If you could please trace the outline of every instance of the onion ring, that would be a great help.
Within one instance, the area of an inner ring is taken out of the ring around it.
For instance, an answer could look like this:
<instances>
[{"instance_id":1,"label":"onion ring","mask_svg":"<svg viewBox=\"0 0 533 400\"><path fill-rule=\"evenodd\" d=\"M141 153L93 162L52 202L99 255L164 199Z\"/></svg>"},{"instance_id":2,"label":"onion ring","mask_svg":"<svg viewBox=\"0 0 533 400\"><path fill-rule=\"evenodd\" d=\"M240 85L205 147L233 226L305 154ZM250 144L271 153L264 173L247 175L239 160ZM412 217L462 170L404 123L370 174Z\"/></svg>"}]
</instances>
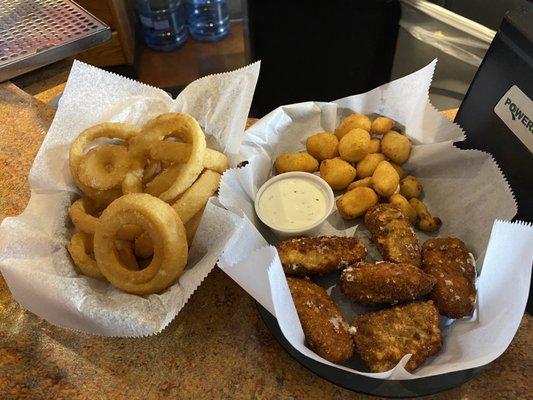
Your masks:
<instances>
[{"instance_id":1,"label":"onion ring","mask_svg":"<svg viewBox=\"0 0 533 400\"><path fill-rule=\"evenodd\" d=\"M92 215L91 215L90 211L95 211L90 209L90 200L84 197L82 197L74 202L69 208L68 212L72 222L78 231L88 234L94 234L98 223L98 218Z\"/></svg>"},{"instance_id":2,"label":"onion ring","mask_svg":"<svg viewBox=\"0 0 533 400\"><path fill-rule=\"evenodd\" d=\"M96 261L88 255L88 243L86 242L91 240L91 236L80 232L73 235L67 247L68 250L77 268L85 275L97 279L103 279L104 277L99 269Z\"/></svg>"},{"instance_id":3,"label":"onion ring","mask_svg":"<svg viewBox=\"0 0 533 400\"><path fill-rule=\"evenodd\" d=\"M211 196L215 194L218 188L221 176L219 173L209 170L205 170L200 176L183 194L172 206L179 216L182 222L185 224L198 212L204 207Z\"/></svg>"},{"instance_id":4,"label":"onion ring","mask_svg":"<svg viewBox=\"0 0 533 400\"><path fill-rule=\"evenodd\" d=\"M142 228L137 225L133 224L126 224L121 227L117 232L117 237L119 240L132 241L134 240L140 235L144 232Z\"/></svg>"},{"instance_id":5,"label":"onion ring","mask_svg":"<svg viewBox=\"0 0 533 400\"><path fill-rule=\"evenodd\" d=\"M154 143L150 150L150 158L166 162L186 163L189 157L191 150L191 145L187 143L167 141L162 141ZM209 148L206 149L203 161L203 167L206 169L212 170L221 174L228 168L228 159L224 154Z\"/></svg>"},{"instance_id":6,"label":"onion ring","mask_svg":"<svg viewBox=\"0 0 533 400\"><path fill-rule=\"evenodd\" d=\"M78 187L89 197L97 199L102 202L108 204L121 195L120 190L112 189L102 191L83 184L79 179L78 174L78 169L84 155L86 146L92 141L100 137L115 138L126 140L133 138L139 134L140 130L138 127L132 125L120 123L102 123L88 128L78 135L71 146L69 154L69 166L73 180Z\"/></svg>"},{"instance_id":7,"label":"onion ring","mask_svg":"<svg viewBox=\"0 0 533 400\"><path fill-rule=\"evenodd\" d=\"M221 175L213 171L205 170L192 186L186 190L184 194L180 197L172 207L176 211L177 215L183 224L187 227L188 222L197 214L203 210L210 197L217 191ZM153 251L153 244L148 234L144 233L135 239L135 254L142 258L147 258L151 256ZM194 227L194 232L197 230Z\"/></svg>"},{"instance_id":8,"label":"onion ring","mask_svg":"<svg viewBox=\"0 0 533 400\"><path fill-rule=\"evenodd\" d=\"M125 195L111 203L104 211L100 217L100 221L96 229L94 241L95 259L102 274L115 286L129 293L138 294L158 293L167 288L180 276L187 262L188 250L184 227L171 206L161 200L147 194L137 193ZM128 224L138 225L147 232L154 244L154 255L151 262L145 269L138 271L128 270L120 260L114 250L114 244L118 230L123 226Z\"/></svg>"},{"instance_id":9,"label":"onion ring","mask_svg":"<svg viewBox=\"0 0 533 400\"><path fill-rule=\"evenodd\" d=\"M125 268L135 271L140 269L138 264L133 250L133 246L132 242L125 240L115 240L115 250L116 248L118 258L121 260Z\"/></svg>"},{"instance_id":10,"label":"onion ring","mask_svg":"<svg viewBox=\"0 0 533 400\"><path fill-rule=\"evenodd\" d=\"M159 172L161 167L161 163L155 160L150 159L148 164L145 168L143 173L142 182L144 184L151 180Z\"/></svg>"},{"instance_id":11,"label":"onion ring","mask_svg":"<svg viewBox=\"0 0 533 400\"><path fill-rule=\"evenodd\" d=\"M145 173L145 169L148 159L150 146L158 139L145 133L147 132L141 131L141 134L134 137L129 141L129 157L131 162L130 169L127 173L122 183L122 190L124 194L142 192L143 188L143 178Z\"/></svg>"},{"instance_id":12,"label":"onion ring","mask_svg":"<svg viewBox=\"0 0 533 400\"><path fill-rule=\"evenodd\" d=\"M191 144L191 154L186 163L178 171L174 180L171 185L167 187L166 184L162 184L155 179L146 185L146 192L159 197L163 200L169 202L175 199L193 184L203 169L203 160L205 155L206 145L205 136L197 121L190 115L182 113L167 113L159 116L146 124L142 129L150 136L161 140L169 136L177 137ZM168 168L173 168L174 164Z\"/></svg>"},{"instance_id":13,"label":"onion ring","mask_svg":"<svg viewBox=\"0 0 533 400\"><path fill-rule=\"evenodd\" d=\"M152 241L150 237L147 233L144 233L135 239L134 246L134 251L137 257L145 259L149 258L153 255L154 249Z\"/></svg>"},{"instance_id":14,"label":"onion ring","mask_svg":"<svg viewBox=\"0 0 533 400\"><path fill-rule=\"evenodd\" d=\"M198 227L201 221L205 208L204 206L200 211L199 211L185 224L185 228L188 245L190 247L192 243Z\"/></svg>"},{"instance_id":15,"label":"onion ring","mask_svg":"<svg viewBox=\"0 0 533 400\"><path fill-rule=\"evenodd\" d=\"M86 154L82 158L78 167L78 178L83 184L99 190L106 190L115 187L121 183L129 169L130 165L130 161L128 157L128 151L126 147L121 145L112 145L108 144L99 146L92 149Z\"/></svg>"}]
</instances>

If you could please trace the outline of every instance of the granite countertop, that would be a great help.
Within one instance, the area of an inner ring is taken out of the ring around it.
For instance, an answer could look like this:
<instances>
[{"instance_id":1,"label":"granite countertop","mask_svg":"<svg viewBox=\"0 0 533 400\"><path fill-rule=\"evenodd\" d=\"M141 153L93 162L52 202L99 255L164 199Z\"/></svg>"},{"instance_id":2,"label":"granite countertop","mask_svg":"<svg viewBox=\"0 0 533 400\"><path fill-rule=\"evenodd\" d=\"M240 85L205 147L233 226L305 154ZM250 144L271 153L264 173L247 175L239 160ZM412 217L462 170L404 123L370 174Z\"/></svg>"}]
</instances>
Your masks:
<instances>
[{"instance_id":1,"label":"granite countertop","mask_svg":"<svg viewBox=\"0 0 533 400\"><path fill-rule=\"evenodd\" d=\"M108 338L96 337L56 327L20 307L11 296L4 280L0 275L0 399L144 399L167 398L200 399L208 398L305 399L366 399L371 397L345 390L326 381L305 369L287 354L265 327L258 314L253 299L219 269L215 268L195 293L174 321L159 335L142 338ZM0 84L0 163L3 173L0 182L0 219L23 212L29 197L27 177L30 166L54 114L55 109L39 100L47 101L61 91L61 81L50 87L33 82L32 96L10 83ZM490 398L507 399L532 398L530 375L532 369L533 317L525 315L515 338L505 353L478 375L460 387L426 398L431 399L481 399Z\"/></svg>"}]
</instances>

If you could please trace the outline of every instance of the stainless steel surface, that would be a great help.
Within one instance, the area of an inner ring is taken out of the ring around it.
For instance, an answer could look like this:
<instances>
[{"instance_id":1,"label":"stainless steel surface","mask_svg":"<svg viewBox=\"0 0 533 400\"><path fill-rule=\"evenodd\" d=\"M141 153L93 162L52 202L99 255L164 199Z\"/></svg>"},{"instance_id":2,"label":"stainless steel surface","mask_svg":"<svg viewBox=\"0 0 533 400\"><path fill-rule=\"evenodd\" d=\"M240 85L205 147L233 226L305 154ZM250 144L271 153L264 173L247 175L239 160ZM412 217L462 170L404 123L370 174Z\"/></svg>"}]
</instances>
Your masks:
<instances>
[{"instance_id":1,"label":"stainless steel surface","mask_svg":"<svg viewBox=\"0 0 533 400\"><path fill-rule=\"evenodd\" d=\"M78 53L111 39L111 32L109 27L73 2L68 0L0 0L0 82L5 80Z\"/></svg>"}]
</instances>

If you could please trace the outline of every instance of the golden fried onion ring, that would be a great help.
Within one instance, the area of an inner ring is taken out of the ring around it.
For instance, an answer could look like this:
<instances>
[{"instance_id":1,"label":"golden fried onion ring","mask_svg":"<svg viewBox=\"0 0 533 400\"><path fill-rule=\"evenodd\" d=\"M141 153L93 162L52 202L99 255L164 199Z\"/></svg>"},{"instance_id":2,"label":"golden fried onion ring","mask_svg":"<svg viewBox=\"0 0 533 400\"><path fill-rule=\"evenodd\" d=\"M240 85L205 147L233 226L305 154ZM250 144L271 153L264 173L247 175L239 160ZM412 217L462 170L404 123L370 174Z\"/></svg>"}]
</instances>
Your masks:
<instances>
[{"instance_id":1,"label":"golden fried onion ring","mask_svg":"<svg viewBox=\"0 0 533 400\"><path fill-rule=\"evenodd\" d=\"M95 189L106 190L120 185L129 169L130 165L127 148L122 145L116 145L108 144L95 147L83 156L78 167L78 179L85 185Z\"/></svg>"},{"instance_id":2,"label":"golden fried onion ring","mask_svg":"<svg viewBox=\"0 0 533 400\"><path fill-rule=\"evenodd\" d=\"M177 213L184 224L185 224L198 212L205 206L210 197L214 195L218 188L221 176L219 173L209 170L205 170L191 187L185 191L181 197L176 201L172 207Z\"/></svg>"},{"instance_id":3,"label":"golden fried onion ring","mask_svg":"<svg viewBox=\"0 0 533 400\"><path fill-rule=\"evenodd\" d=\"M205 208L205 207L199 211L185 224L185 228L188 245L190 247L192 243L197 230L201 221Z\"/></svg>"},{"instance_id":4,"label":"golden fried onion ring","mask_svg":"<svg viewBox=\"0 0 533 400\"><path fill-rule=\"evenodd\" d=\"M78 231L88 234L94 234L98 223L98 218L90 214L90 209L89 200L85 198L80 198L73 203L69 208L68 212L72 222Z\"/></svg>"},{"instance_id":5,"label":"golden fried onion ring","mask_svg":"<svg viewBox=\"0 0 533 400\"><path fill-rule=\"evenodd\" d=\"M150 150L150 157L155 160L166 162L186 163L189 158L191 150L191 145L187 143L167 141L161 141L153 144ZM203 161L203 167L206 169L212 170L221 174L228 168L228 159L224 154L207 147Z\"/></svg>"},{"instance_id":6,"label":"golden fried onion ring","mask_svg":"<svg viewBox=\"0 0 533 400\"><path fill-rule=\"evenodd\" d=\"M125 240L115 240L115 250L116 248L118 258L122 261L124 267L130 270L138 270L140 269L135 256L133 248L133 243L129 241Z\"/></svg>"},{"instance_id":7,"label":"golden fried onion ring","mask_svg":"<svg viewBox=\"0 0 533 400\"><path fill-rule=\"evenodd\" d=\"M120 123L102 123L89 128L80 133L71 146L69 154L69 166L73 180L78 187L88 196L98 201L105 206L122 194L120 188L115 188L102 191L83 184L78 177L78 169L81 161L84 155L85 149L90 142L100 137L117 138L125 140L129 140L139 134L140 130L138 127L132 125Z\"/></svg>"},{"instance_id":8,"label":"golden fried onion ring","mask_svg":"<svg viewBox=\"0 0 533 400\"><path fill-rule=\"evenodd\" d=\"M170 202L175 199L192 185L202 171L206 147L206 143L205 136L197 121L190 115L182 113L168 113L161 115L147 123L143 128L146 135L161 140L170 136L179 138L186 142L191 144L191 149L190 156L185 164L174 164L167 168L175 171L175 178L171 184L167 187L168 181L162 181L158 180L159 175L146 185L146 192L155 196L159 196L162 200ZM180 165L180 168L174 168L175 165Z\"/></svg>"},{"instance_id":9,"label":"golden fried onion ring","mask_svg":"<svg viewBox=\"0 0 533 400\"><path fill-rule=\"evenodd\" d=\"M176 202L173 207L182 223L186 225L197 213L203 210L210 197L215 194L220 181L221 175L216 172L209 170L205 170L196 181ZM153 245L148 235L144 233L135 240L135 252L139 257L146 258L150 257L153 251Z\"/></svg>"},{"instance_id":10,"label":"golden fried onion ring","mask_svg":"<svg viewBox=\"0 0 533 400\"><path fill-rule=\"evenodd\" d=\"M141 193L125 195L111 203L104 211L100 217L100 221L96 229L94 240L95 259L102 274L115 286L129 293L139 294L158 293L170 286L181 274L187 262L188 252L186 237L183 225L170 205L150 195ZM148 232L154 246L154 255L151 262L145 269L138 271L131 271L123 264L114 250L117 233L122 226L130 224L137 225Z\"/></svg>"},{"instance_id":11,"label":"golden fried onion ring","mask_svg":"<svg viewBox=\"0 0 533 400\"><path fill-rule=\"evenodd\" d=\"M98 279L103 279L104 277L99 269L96 261L89 256L90 244L87 242L92 241L91 235L79 232L73 235L67 248L76 266L84 275Z\"/></svg>"}]
</instances>

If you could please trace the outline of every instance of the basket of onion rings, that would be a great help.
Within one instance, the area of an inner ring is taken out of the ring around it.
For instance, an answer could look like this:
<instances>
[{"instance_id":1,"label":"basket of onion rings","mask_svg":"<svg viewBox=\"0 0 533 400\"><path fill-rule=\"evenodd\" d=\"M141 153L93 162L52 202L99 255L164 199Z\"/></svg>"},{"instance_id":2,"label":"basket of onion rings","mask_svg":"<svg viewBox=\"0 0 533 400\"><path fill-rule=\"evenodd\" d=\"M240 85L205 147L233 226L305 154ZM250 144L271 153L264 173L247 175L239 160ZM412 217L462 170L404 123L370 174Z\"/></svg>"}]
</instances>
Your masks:
<instances>
[{"instance_id":1,"label":"basket of onion rings","mask_svg":"<svg viewBox=\"0 0 533 400\"><path fill-rule=\"evenodd\" d=\"M1 253L0 269L14 297L23 307L56 325L93 334L112 336L142 336L158 333L173 319L216 264L222 252L243 227L243 213L228 211L217 200L219 183L223 174L231 166L231 157L237 153L242 139L259 71L258 63L231 72L205 77L193 82L173 100L166 92L75 61L52 124L34 161L29 178L32 195L26 209L21 215L3 220L0 230Z\"/></svg>"},{"instance_id":2,"label":"basket of onion rings","mask_svg":"<svg viewBox=\"0 0 533 400\"><path fill-rule=\"evenodd\" d=\"M69 215L76 230L68 245L68 250L78 270L89 277L106 280L123 291L134 294L146 294L159 293L173 284L183 271L187 262L188 248L193 239L207 201L216 193L222 173L229 167L225 154L207 148L205 135L198 123L191 115L183 113L164 113L140 127L124 123L102 123L88 128L79 134L70 148L69 165L74 182L84 194L69 207ZM88 145L97 138L111 139L119 143L98 145L87 151Z\"/></svg>"}]
</instances>

